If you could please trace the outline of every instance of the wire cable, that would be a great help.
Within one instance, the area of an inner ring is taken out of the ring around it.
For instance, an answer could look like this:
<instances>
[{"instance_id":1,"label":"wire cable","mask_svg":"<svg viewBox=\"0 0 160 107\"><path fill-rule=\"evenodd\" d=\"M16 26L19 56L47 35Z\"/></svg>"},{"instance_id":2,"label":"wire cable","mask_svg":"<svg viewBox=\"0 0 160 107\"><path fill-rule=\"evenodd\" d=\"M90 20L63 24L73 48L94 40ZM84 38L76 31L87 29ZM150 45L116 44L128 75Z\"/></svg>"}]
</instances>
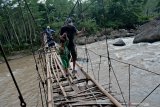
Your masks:
<instances>
[{"instance_id":1,"label":"wire cable","mask_svg":"<svg viewBox=\"0 0 160 107\"><path fill-rule=\"evenodd\" d=\"M0 50L2 54L2 56L3 56L7 66L12 78L18 92L19 96L20 103L21 107L26 107L26 102L24 100L18 85L15 78L13 74L10 66L4 52L2 46L0 42Z\"/></svg>"},{"instance_id":2,"label":"wire cable","mask_svg":"<svg viewBox=\"0 0 160 107\"><path fill-rule=\"evenodd\" d=\"M157 87L156 85L156 88L155 88L143 99L136 107L140 106L140 104L146 100L155 90L160 86L160 83Z\"/></svg>"}]
</instances>

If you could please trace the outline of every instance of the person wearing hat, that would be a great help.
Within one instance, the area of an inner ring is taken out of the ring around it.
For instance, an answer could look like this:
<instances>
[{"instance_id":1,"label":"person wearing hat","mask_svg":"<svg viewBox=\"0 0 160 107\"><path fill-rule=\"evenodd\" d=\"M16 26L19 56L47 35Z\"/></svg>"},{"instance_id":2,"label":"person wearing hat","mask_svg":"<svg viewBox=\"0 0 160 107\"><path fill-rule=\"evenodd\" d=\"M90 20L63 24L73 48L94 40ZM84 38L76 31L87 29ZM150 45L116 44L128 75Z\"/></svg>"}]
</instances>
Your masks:
<instances>
[{"instance_id":1,"label":"person wearing hat","mask_svg":"<svg viewBox=\"0 0 160 107\"><path fill-rule=\"evenodd\" d=\"M46 32L47 38L47 42L49 47L55 46L55 43L53 38L52 35L53 34L55 33L55 30L51 29L50 26L47 26L47 27L44 32L45 34Z\"/></svg>"},{"instance_id":2,"label":"person wearing hat","mask_svg":"<svg viewBox=\"0 0 160 107\"><path fill-rule=\"evenodd\" d=\"M72 73L74 74L78 71L75 70L75 66L77 58L77 53L75 47L74 39L75 35L77 35L81 34L84 30L84 28L82 31L78 31L75 26L74 26L72 21L71 18L67 18L69 19L66 19L64 26L61 28L60 33L61 37L60 35L60 41L62 39L62 35L65 33L67 33L68 38L69 40L68 47L69 53L70 53L68 56L69 60L70 58L72 55L73 69ZM70 55L71 53L71 55L70 57Z\"/></svg>"}]
</instances>

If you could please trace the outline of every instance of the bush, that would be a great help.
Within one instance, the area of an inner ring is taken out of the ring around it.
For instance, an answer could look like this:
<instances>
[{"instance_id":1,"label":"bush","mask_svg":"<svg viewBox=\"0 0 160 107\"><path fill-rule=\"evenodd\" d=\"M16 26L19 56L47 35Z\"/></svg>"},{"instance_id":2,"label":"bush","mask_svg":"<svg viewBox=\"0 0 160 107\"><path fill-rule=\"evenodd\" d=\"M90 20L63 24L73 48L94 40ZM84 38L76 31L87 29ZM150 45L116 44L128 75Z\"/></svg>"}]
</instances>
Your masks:
<instances>
[{"instance_id":1,"label":"bush","mask_svg":"<svg viewBox=\"0 0 160 107\"><path fill-rule=\"evenodd\" d=\"M123 26L123 23L119 21L108 21L106 27L113 28L113 29L117 29L121 26Z\"/></svg>"},{"instance_id":2,"label":"bush","mask_svg":"<svg viewBox=\"0 0 160 107\"><path fill-rule=\"evenodd\" d=\"M92 35L90 34L95 34L97 31L98 27L95 21L96 20L90 19L85 19L87 20L83 20L79 25L79 29L85 28L86 32L88 33L87 36Z\"/></svg>"},{"instance_id":3,"label":"bush","mask_svg":"<svg viewBox=\"0 0 160 107\"><path fill-rule=\"evenodd\" d=\"M10 47L13 47L9 44L4 44L6 45L2 45L3 51L4 49L5 54L9 54L11 52L12 48Z\"/></svg>"}]
</instances>

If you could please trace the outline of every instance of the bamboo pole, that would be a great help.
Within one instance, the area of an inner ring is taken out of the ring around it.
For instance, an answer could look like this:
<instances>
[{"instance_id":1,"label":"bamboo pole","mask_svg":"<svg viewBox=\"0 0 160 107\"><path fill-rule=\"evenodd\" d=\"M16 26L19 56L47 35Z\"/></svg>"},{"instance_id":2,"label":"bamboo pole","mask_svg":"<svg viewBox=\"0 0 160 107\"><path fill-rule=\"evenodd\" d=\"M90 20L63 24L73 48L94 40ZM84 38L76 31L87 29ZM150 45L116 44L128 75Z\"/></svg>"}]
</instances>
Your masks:
<instances>
[{"instance_id":1,"label":"bamboo pole","mask_svg":"<svg viewBox=\"0 0 160 107\"><path fill-rule=\"evenodd\" d=\"M55 72L53 71L54 76L62 92L65 98L66 96L67 98L67 95L64 89L59 81ZM53 56L51 54L51 63L52 61ZM53 64L51 64L51 68L54 69L53 66ZM58 66L56 64L55 62L55 66ZM57 67L56 70L58 70Z\"/></svg>"},{"instance_id":2,"label":"bamboo pole","mask_svg":"<svg viewBox=\"0 0 160 107\"><path fill-rule=\"evenodd\" d=\"M62 67L61 68L60 63L61 61L56 52L55 53L55 57L57 60L56 59L58 66L59 64L59 66L61 70L63 74L64 72L64 71ZM69 75L68 77L70 81L72 85L73 83L73 81L71 77ZM70 73L69 70L68 73Z\"/></svg>"},{"instance_id":3,"label":"bamboo pole","mask_svg":"<svg viewBox=\"0 0 160 107\"><path fill-rule=\"evenodd\" d=\"M67 99L67 95L64 89L59 81L59 79L57 77L55 72L53 71L54 76L62 92L63 96L64 96L66 101L70 101ZM56 59L56 58L55 54L52 54L51 55L51 62L53 62L53 57L54 58ZM54 65L55 63L57 74L59 72L57 67L58 61L57 63L55 62ZM51 64L52 69L54 69L53 66L53 64ZM72 107L71 103L70 105L69 103L69 107ZM61 66L58 65L60 68ZM55 61L57 60L54 60L54 62ZM54 57L52 56L54 55Z\"/></svg>"},{"instance_id":4,"label":"bamboo pole","mask_svg":"<svg viewBox=\"0 0 160 107\"><path fill-rule=\"evenodd\" d=\"M51 80L50 76L51 78L50 72L50 68L49 57L47 53L46 55L47 69L47 87L48 85L47 90L48 98L47 103L48 107L53 107L52 102L53 104L52 98L51 87L52 89L51 84Z\"/></svg>"},{"instance_id":5,"label":"bamboo pole","mask_svg":"<svg viewBox=\"0 0 160 107\"><path fill-rule=\"evenodd\" d=\"M63 76L66 77L64 71L62 67L58 61L58 59L55 54L55 51L54 53L54 57L57 64L58 65Z\"/></svg>"}]
</instances>

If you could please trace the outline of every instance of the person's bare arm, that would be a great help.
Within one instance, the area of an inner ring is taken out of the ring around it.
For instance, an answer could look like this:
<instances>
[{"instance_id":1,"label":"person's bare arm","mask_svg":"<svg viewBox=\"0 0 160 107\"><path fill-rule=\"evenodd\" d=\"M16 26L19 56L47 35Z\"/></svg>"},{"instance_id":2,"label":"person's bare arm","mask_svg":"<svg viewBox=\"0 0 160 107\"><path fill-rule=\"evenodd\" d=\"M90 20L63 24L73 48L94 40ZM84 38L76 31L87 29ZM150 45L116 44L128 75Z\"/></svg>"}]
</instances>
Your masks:
<instances>
[{"instance_id":1,"label":"person's bare arm","mask_svg":"<svg viewBox=\"0 0 160 107\"><path fill-rule=\"evenodd\" d=\"M76 34L78 35L76 36L83 36L81 35L85 32L85 28L81 28L83 29L80 31L77 30Z\"/></svg>"},{"instance_id":2,"label":"person's bare arm","mask_svg":"<svg viewBox=\"0 0 160 107\"><path fill-rule=\"evenodd\" d=\"M63 33L60 37L61 41L62 39L63 41L65 36L67 40L68 38L67 33Z\"/></svg>"}]
</instances>

